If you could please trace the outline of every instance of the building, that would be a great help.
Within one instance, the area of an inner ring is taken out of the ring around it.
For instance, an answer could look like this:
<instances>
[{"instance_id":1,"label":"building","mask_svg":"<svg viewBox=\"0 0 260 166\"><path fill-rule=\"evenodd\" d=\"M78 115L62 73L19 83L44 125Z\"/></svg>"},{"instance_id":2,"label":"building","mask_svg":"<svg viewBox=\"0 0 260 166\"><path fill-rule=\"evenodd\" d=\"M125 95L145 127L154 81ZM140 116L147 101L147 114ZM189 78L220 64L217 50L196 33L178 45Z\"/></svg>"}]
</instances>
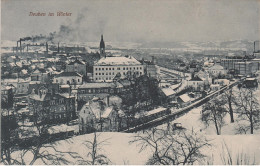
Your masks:
<instances>
[{"instance_id":1,"label":"building","mask_svg":"<svg viewBox=\"0 0 260 166\"><path fill-rule=\"evenodd\" d=\"M75 61L71 62L70 63L66 65L66 70L64 71L69 72L76 72L82 75L86 76L86 67L85 63L77 59Z\"/></svg>"},{"instance_id":2,"label":"building","mask_svg":"<svg viewBox=\"0 0 260 166\"><path fill-rule=\"evenodd\" d=\"M143 58L141 62L144 67L144 73L148 75L149 77L158 78L158 73L160 72L158 67L156 66L158 65L155 65L154 57L152 57L152 61L145 61Z\"/></svg>"},{"instance_id":3,"label":"building","mask_svg":"<svg viewBox=\"0 0 260 166\"><path fill-rule=\"evenodd\" d=\"M35 81L43 83L48 81L49 75L45 69L36 69L31 75L31 81Z\"/></svg>"},{"instance_id":4,"label":"building","mask_svg":"<svg viewBox=\"0 0 260 166\"><path fill-rule=\"evenodd\" d=\"M50 93L43 93L42 89L41 88L38 93L39 94L31 94L29 97L29 106L30 114L33 115L33 120L38 122L39 123L45 123L49 124L54 123L64 123L76 118L75 105L75 97L66 96L60 95L62 94Z\"/></svg>"},{"instance_id":5,"label":"building","mask_svg":"<svg viewBox=\"0 0 260 166\"><path fill-rule=\"evenodd\" d=\"M133 77L138 77L144 74L144 68L142 64L133 57L131 56L119 56L115 57L109 57L101 58L98 62L94 64L93 69L93 78L95 82L112 82L114 78L116 75L120 75L120 78Z\"/></svg>"},{"instance_id":6,"label":"building","mask_svg":"<svg viewBox=\"0 0 260 166\"><path fill-rule=\"evenodd\" d=\"M244 61L246 62L238 62L234 63L234 70L237 71L238 74L241 75L251 75L257 72L259 66L257 65L260 65L256 62L248 61Z\"/></svg>"},{"instance_id":7,"label":"building","mask_svg":"<svg viewBox=\"0 0 260 166\"><path fill-rule=\"evenodd\" d=\"M86 101L86 102L94 98L95 97L104 98L110 95L113 95L119 93L123 90L123 86L119 83L110 82L110 83L105 82L101 82L99 83L86 83L78 87L78 92L77 97L78 95L78 100Z\"/></svg>"},{"instance_id":8,"label":"building","mask_svg":"<svg viewBox=\"0 0 260 166\"><path fill-rule=\"evenodd\" d=\"M29 90L29 87L30 81L26 80L28 81L21 81L17 82L17 85L16 94L23 95L28 94Z\"/></svg>"},{"instance_id":9,"label":"building","mask_svg":"<svg viewBox=\"0 0 260 166\"><path fill-rule=\"evenodd\" d=\"M193 77L189 80L187 82L187 86L192 88L193 90L198 91L203 91L205 88L205 82L200 78L196 76L194 77Z\"/></svg>"},{"instance_id":10,"label":"building","mask_svg":"<svg viewBox=\"0 0 260 166\"><path fill-rule=\"evenodd\" d=\"M217 76L226 74L226 71L223 66L219 65L220 64L215 64L215 65L210 67L206 69L205 70L212 76L217 77Z\"/></svg>"},{"instance_id":11,"label":"building","mask_svg":"<svg viewBox=\"0 0 260 166\"><path fill-rule=\"evenodd\" d=\"M79 129L80 133L86 133L96 131L118 131L118 124L119 120L118 117L118 113L115 109L114 106L108 105L102 100L98 98L92 98L94 99L90 101L85 104L82 108L79 113Z\"/></svg>"},{"instance_id":12,"label":"building","mask_svg":"<svg viewBox=\"0 0 260 166\"><path fill-rule=\"evenodd\" d=\"M243 60L242 58L240 59L231 59L233 58L229 59L227 58L225 59L221 59L220 65L224 67L225 70L230 71L228 70L232 70L236 67L235 66L234 67L235 63L244 61Z\"/></svg>"},{"instance_id":13,"label":"building","mask_svg":"<svg viewBox=\"0 0 260 166\"><path fill-rule=\"evenodd\" d=\"M57 83L61 85L69 84L70 85L81 85L83 83L82 80L82 75L76 72L63 72L59 74L54 77L53 82L53 83Z\"/></svg>"}]
</instances>

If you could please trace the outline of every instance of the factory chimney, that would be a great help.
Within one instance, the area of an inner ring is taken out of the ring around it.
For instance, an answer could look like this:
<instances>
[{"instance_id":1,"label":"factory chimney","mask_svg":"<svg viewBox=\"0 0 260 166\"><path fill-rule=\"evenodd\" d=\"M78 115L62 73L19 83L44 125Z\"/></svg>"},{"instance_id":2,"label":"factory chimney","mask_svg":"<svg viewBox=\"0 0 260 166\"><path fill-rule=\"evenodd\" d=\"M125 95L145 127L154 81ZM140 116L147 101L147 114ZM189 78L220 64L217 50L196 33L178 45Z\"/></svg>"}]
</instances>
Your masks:
<instances>
[{"instance_id":1,"label":"factory chimney","mask_svg":"<svg viewBox=\"0 0 260 166\"><path fill-rule=\"evenodd\" d=\"M256 52L255 48L256 42L255 40L254 42L254 52Z\"/></svg>"},{"instance_id":2,"label":"factory chimney","mask_svg":"<svg viewBox=\"0 0 260 166\"><path fill-rule=\"evenodd\" d=\"M16 53L17 51L18 53L18 45L19 41L17 41Z\"/></svg>"},{"instance_id":3,"label":"factory chimney","mask_svg":"<svg viewBox=\"0 0 260 166\"><path fill-rule=\"evenodd\" d=\"M22 52L21 42L22 40L20 37L20 52Z\"/></svg>"},{"instance_id":4,"label":"factory chimney","mask_svg":"<svg viewBox=\"0 0 260 166\"><path fill-rule=\"evenodd\" d=\"M48 55L48 43L46 41L46 55Z\"/></svg>"},{"instance_id":5,"label":"factory chimney","mask_svg":"<svg viewBox=\"0 0 260 166\"><path fill-rule=\"evenodd\" d=\"M57 52L59 53L59 41L58 44L58 48Z\"/></svg>"},{"instance_id":6,"label":"factory chimney","mask_svg":"<svg viewBox=\"0 0 260 166\"><path fill-rule=\"evenodd\" d=\"M152 56L152 64L154 64L155 63L154 58L154 56Z\"/></svg>"}]
</instances>

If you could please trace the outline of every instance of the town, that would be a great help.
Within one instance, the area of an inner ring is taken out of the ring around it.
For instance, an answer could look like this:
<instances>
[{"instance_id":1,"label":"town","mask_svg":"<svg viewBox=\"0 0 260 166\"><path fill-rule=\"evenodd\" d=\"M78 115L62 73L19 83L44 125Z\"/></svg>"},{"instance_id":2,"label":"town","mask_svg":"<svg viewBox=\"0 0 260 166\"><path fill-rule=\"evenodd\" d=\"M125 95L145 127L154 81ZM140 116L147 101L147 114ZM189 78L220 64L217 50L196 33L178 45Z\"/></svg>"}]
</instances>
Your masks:
<instances>
[{"instance_id":1,"label":"town","mask_svg":"<svg viewBox=\"0 0 260 166\"><path fill-rule=\"evenodd\" d=\"M60 140L83 134L95 132L135 132L165 123L169 123L169 119L173 119L200 105L204 104L211 96L215 97L234 86L239 86L245 88L257 88L259 80L260 60L259 41L255 41L253 54L249 55L245 52L237 53L229 53L225 56L203 55L195 55L203 58L192 58L188 61L178 59L172 67L169 63L159 62L166 59L153 55L140 58L134 56L137 50L129 50L118 53L112 53L112 45L107 51L103 35L102 34L99 46L93 48L96 52L87 52L85 48L77 46L73 47L44 43L31 43L33 38L20 38L17 42L17 46L12 48L10 53L3 54L2 59L2 124L21 130L15 134L12 144L17 142L19 147L29 147L35 145L34 138L47 134L52 138L45 143L56 140ZM174 124L172 128L182 128L181 124ZM127 52L133 55L126 54Z\"/></svg>"},{"instance_id":2,"label":"town","mask_svg":"<svg viewBox=\"0 0 260 166\"><path fill-rule=\"evenodd\" d=\"M114 0L106 1L102 0L96 1L85 0L71 1L52 0L40 1L23 0L21 1L1 1L1 149L0 165L260 165L260 145L260 76L259 1L229 0L200 0L192 1L174 0L126 1Z\"/></svg>"}]
</instances>

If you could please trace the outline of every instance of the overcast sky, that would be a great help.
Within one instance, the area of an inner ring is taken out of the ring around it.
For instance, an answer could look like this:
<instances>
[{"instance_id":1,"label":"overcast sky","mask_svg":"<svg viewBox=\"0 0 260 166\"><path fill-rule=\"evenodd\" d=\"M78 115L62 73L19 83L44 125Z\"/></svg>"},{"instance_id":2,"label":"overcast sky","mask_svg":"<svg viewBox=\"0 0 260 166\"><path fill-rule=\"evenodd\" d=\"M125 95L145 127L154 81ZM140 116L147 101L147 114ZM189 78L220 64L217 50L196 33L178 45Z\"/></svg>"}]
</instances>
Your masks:
<instances>
[{"instance_id":1,"label":"overcast sky","mask_svg":"<svg viewBox=\"0 0 260 166\"><path fill-rule=\"evenodd\" d=\"M39 34L48 34L55 31L59 32L60 26L64 25L72 31L67 35L72 35L70 38L77 41L100 41L100 34L104 34L105 41L130 41L134 42L153 41L217 41L242 39L251 40L256 40L260 38L260 15L259 11L260 5L260 0L173 0L169 1L163 0L136 0L138 1L128 0L86 0L82 1L66 0L2 0L1 15L2 19L1 28L2 39L13 40L23 37ZM73 13L71 17L60 17L56 16L52 17L47 16L43 17L29 16L29 12L59 12L57 11L69 12Z\"/></svg>"}]
</instances>

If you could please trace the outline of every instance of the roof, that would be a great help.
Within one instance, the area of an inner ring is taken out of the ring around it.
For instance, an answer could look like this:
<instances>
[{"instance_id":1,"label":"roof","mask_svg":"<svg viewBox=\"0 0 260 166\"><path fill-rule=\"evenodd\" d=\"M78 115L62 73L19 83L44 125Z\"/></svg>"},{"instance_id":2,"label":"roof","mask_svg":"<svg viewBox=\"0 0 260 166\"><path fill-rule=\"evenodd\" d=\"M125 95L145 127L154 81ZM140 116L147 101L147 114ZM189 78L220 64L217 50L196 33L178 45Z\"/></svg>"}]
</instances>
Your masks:
<instances>
[{"instance_id":1,"label":"roof","mask_svg":"<svg viewBox=\"0 0 260 166\"><path fill-rule=\"evenodd\" d=\"M108 57L102 58L94 65L141 65L141 63L134 58L135 57L129 56L130 57L118 56L120 57L116 56L118 57Z\"/></svg>"},{"instance_id":2,"label":"roof","mask_svg":"<svg viewBox=\"0 0 260 166\"><path fill-rule=\"evenodd\" d=\"M165 95L168 96L175 94L175 92L170 88L163 88L162 90Z\"/></svg>"},{"instance_id":3,"label":"roof","mask_svg":"<svg viewBox=\"0 0 260 166\"><path fill-rule=\"evenodd\" d=\"M56 99L65 98L65 97L59 94L54 94L46 93L48 94L43 94L40 98L40 95L34 94L30 96L30 98L38 101L44 101L48 100L52 99L50 100Z\"/></svg>"},{"instance_id":4,"label":"roof","mask_svg":"<svg viewBox=\"0 0 260 166\"><path fill-rule=\"evenodd\" d=\"M67 77L76 76L81 77L83 76L76 72L63 72L59 74L54 77Z\"/></svg>"},{"instance_id":5,"label":"roof","mask_svg":"<svg viewBox=\"0 0 260 166\"><path fill-rule=\"evenodd\" d=\"M78 89L83 88L115 88L116 86L113 82L107 83L109 82L101 82L99 83L86 83L78 87L80 88Z\"/></svg>"},{"instance_id":6,"label":"roof","mask_svg":"<svg viewBox=\"0 0 260 166\"><path fill-rule=\"evenodd\" d=\"M224 70L224 67L220 65L217 64L211 67L208 68L211 70Z\"/></svg>"},{"instance_id":7,"label":"roof","mask_svg":"<svg viewBox=\"0 0 260 166\"><path fill-rule=\"evenodd\" d=\"M184 103L185 101L185 103L190 101L192 99L186 94L184 94L178 97L183 101Z\"/></svg>"},{"instance_id":8,"label":"roof","mask_svg":"<svg viewBox=\"0 0 260 166\"><path fill-rule=\"evenodd\" d=\"M108 118L108 117L112 111L114 109L111 107L107 107L103 113L101 117L104 118Z\"/></svg>"},{"instance_id":9,"label":"roof","mask_svg":"<svg viewBox=\"0 0 260 166\"><path fill-rule=\"evenodd\" d=\"M68 65L70 65L79 64L84 65L84 63L77 59L74 61L69 63Z\"/></svg>"},{"instance_id":10,"label":"roof","mask_svg":"<svg viewBox=\"0 0 260 166\"><path fill-rule=\"evenodd\" d=\"M190 81L204 81L200 78L198 77L194 77L189 80Z\"/></svg>"},{"instance_id":11,"label":"roof","mask_svg":"<svg viewBox=\"0 0 260 166\"><path fill-rule=\"evenodd\" d=\"M166 108L162 107L160 107L158 108L147 112L146 116L147 116L160 112L164 110L166 110Z\"/></svg>"}]
</instances>

